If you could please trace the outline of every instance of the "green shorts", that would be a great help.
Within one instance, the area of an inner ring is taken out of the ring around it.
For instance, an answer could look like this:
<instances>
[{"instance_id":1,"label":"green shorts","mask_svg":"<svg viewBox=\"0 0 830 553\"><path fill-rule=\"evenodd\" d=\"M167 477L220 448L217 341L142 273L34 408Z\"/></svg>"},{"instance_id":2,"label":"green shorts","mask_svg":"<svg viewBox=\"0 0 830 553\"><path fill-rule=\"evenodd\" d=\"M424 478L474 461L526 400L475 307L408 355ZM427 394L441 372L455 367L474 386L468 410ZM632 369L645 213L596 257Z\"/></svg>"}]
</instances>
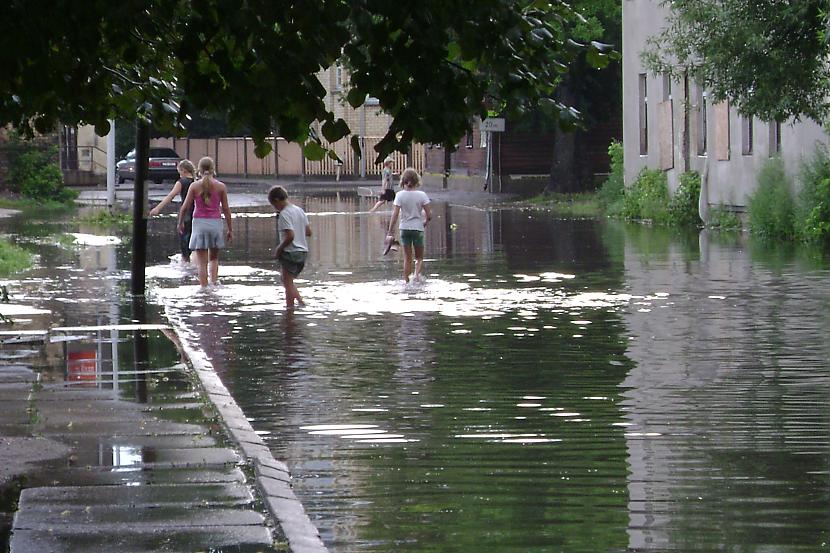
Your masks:
<instances>
[{"instance_id":1,"label":"green shorts","mask_svg":"<svg viewBox=\"0 0 830 553\"><path fill-rule=\"evenodd\" d=\"M307 255L307 252L301 251L283 251L279 259L282 269L295 276L299 275L304 267Z\"/></svg>"},{"instance_id":2,"label":"green shorts","mask_svg":"<svg viewBox=\"0 0 830 553\"><path fill-rule=\"evenodd\" d=\"M424 247L425 241L424 237L425 235L424 231L417 230L401 229L401 243L403 246Z\"/></svg>"}]
</instances>

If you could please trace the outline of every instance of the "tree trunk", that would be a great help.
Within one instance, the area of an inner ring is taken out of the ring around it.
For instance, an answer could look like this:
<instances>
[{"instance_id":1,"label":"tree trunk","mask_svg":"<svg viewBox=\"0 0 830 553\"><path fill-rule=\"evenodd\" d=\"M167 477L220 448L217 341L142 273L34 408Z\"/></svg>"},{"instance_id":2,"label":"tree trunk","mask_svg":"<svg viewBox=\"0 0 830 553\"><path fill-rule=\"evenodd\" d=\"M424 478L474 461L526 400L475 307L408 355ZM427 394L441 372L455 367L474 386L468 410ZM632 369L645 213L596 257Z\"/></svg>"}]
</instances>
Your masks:
<instances>
[{"instance_id":1,"label":"tree trunk","mask_svg":"<svg viewBox=\"0 0 830 553\"><path fill-rule=\"evenodd\" d=\"M577 147L581 133L574 131L565 131L558 124L554 130L554 148L549 181L544 190L545 193L555 192L566 193L575 192L580 189L581 173L584 166L584 158L578 158ZM558 100L568 106L573 105L575 100L571 86L566 80L559 88L556 95Z\"/></svg>"}]
</instances>

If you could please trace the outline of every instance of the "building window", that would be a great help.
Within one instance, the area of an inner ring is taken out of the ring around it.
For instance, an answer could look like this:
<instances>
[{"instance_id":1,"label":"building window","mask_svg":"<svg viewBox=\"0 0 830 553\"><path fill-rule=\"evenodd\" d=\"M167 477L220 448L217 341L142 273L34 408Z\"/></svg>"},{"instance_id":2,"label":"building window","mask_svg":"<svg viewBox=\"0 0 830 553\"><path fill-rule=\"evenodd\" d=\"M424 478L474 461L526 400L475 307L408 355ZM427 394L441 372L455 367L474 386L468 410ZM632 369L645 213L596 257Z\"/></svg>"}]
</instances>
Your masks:
<instances>
[{"instance_id":1,"label":"building window","mask_svg":"<svg viewBox=\"0 0 830 553\"><path fill-rule=\"evenodd\" d=\"M470 129L471 130L467 130L466 137L466 148L470 149L474 147L474 134L472 130Z\"/></svg>"},{"instance_id":2,"label":"building window","mask_svg":"<svg viewBox=\"0 0 830 553\"><path fill-rule=\"evenodd\" d=\"M342 90L343 86L343 68L339 63L335 65L335 90Z\"/></svg>"},{"instance_id":3,"label":"building window","mask_svg":"<svg viewBox=\"0 0 830 553\"><path fill-rule=\"evenodd\" d=\"M769 155L773 157L781 153L781 122L773 121L769 123L769 145L770 150Z\"/></svg>"},{"instance_id":4,"label":"building window","mask_svg":"<svg viewBox=\"0 0 830 553\"><path fill-rule=\"evenodd\" d=\"M639 151L640 155L648 155L648 120L647 75L645 74L639 74Z\"/></svg>"},{"instance_id":5,"label":"building window","mask_svg":"<svg viewBox=\"0 0 830 553\"><path fill-rule=\"evenodd\" d=\"M697 139L697 156L706 156L708 147L708 107L707 94L703 87L699 85L696 88L696 95L695 102L697 105L697 119L696 123Z\"/></svg>"},{"instance_id":6,"label":"building window","mask_svg":"<svg viewBox=\"0 0 830 553\"><path fill-rule=\"evenodd\" d=\"M667 73L663 73L663 101L667 102L672 100L672 87L671 76Z\"/></svg>"},{"instance_id":7,"label":"building window","mask_svg":"<svg viewBox=\"0 0 830 553\"><path fill-rule=\"evenodd\" d=\"M742 134L742 155L752 155L753 153L754 140L753 133L753 117L745 117L741 116Z\"/></svg>"}]
</instances>

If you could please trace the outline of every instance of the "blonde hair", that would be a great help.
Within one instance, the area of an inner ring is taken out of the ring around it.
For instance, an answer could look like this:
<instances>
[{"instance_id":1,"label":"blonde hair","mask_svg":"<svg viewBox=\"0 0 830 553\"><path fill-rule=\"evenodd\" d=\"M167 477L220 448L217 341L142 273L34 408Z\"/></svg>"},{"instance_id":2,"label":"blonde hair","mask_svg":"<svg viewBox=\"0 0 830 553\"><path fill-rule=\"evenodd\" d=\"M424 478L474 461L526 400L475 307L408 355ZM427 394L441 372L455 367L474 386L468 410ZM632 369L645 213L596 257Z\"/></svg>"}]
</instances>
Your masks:
<instances>
[{"instance_id":1,"label":"blonde hair","mask_svg":"<svg viewBox=\"0 0 830 553\"><path fill-rule=\"evenodd\" d=\"M420 176L414 168L410 167L404 170L401 174L400 180L401 186L411 188L416 188L420 186L421 182Z\"/></svg>"},{"instance_id":2,"label":"blonde hair","mask_svg":"<svg viewBox=\"0 0 830 553\"><path fill-rule=\"evenodd\" d=\"M202 183L200 194L204 203L209 205L212 189L211 183L212 181L212 176L215 172L215 164L212 158L205 156L199 160L198 165Z\"/></svg>"},{"instance_id":3,"label":"blonde hair","mask_svg":"<svg viewBox=\"0 0 830 553\"><path fill-rule=\"evenodd\" d=\"M182 159L178 164L177 168L181 171L187 172L194 176L195 176L196 170L194 166L191 161L187 159Z\"/></svg>"}]
</instances>

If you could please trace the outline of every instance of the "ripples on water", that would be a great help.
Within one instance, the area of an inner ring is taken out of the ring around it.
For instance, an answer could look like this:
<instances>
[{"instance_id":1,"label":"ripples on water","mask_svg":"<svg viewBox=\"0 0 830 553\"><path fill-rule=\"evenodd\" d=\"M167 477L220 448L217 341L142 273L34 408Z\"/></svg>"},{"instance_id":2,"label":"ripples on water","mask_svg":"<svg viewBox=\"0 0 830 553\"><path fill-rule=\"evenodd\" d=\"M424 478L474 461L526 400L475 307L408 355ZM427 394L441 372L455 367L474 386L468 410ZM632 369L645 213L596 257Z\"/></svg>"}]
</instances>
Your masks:
<instances>
[{"instance_id":1,"label":"ripples on water","mask_svg":"<svg viewBox=\"0 0 830 553\"><path fill-rule=\"evenodd\" d=\"M309 306L287 314L271 263L227 263L222 286L200 293L177 265L162 264L151 269L156 295L172 315L191 328L259 432L292 469L295 488L332 551L815 551L825 542L828 489L828 419L827 272L775 271L749 260L741 248L703 244L695 255L677 246L646 256L626 237L605 234L602 224L518 217L507 212L460 225L475 236L490 235L483 243L454 232L438 239L425 283L405 286L397 280L398 262L380 257L370 243L365 259L313 259L300 286ZM357 231L342 248L360 249L365 235Z\"/></svg>"}]
</instances>

